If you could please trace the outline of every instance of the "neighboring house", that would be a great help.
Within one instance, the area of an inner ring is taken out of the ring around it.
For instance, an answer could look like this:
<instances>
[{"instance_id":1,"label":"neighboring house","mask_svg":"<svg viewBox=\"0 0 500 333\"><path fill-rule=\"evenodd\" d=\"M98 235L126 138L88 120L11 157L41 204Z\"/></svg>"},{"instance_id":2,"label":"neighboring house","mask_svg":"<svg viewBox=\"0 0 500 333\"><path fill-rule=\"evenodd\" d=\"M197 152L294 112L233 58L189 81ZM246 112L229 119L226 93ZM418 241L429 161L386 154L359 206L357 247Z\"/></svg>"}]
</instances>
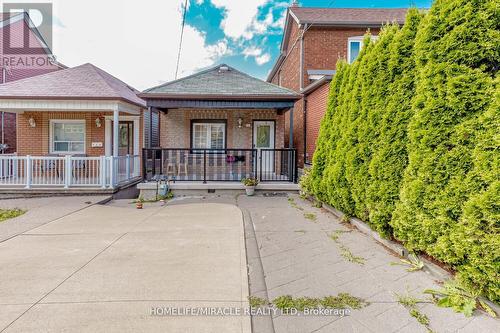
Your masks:
<instances>
[{"instance_id":1,"label":"neighboring house","mask_svg":"<svg viewBox=\"0 0 500 333\"><path fill-rule=\"evenodd\" d=\"M145 102L137 96L138 91L90 63L79 66L0 85L0 109L17 114L17 157L0 157L0 185L49 186L85 186L112 187L140 176L140 155L144 144L143 135L143 112L146 107Z\"/></svg>"},{"instance_id":2,"label":"neighboring house","mask_svg":"<svg viewBox=\"0 0 500 333\"><path fill-rule=\"evenodd\" d=\"M26 13L18 13L14 14L6 13L0 13L0 54L1 58L0 67L0 84L48 73L65 68L66 67L56 62L54 56L41 35L31 21L29 17ZM2 150L0 146L0 153L11 153L16 151L16 118L15 114L5 112L0 109L0 145L5 144L8 148ZM36 57L36 61L30 63L29 57ZM6 50L8 45L15 49Z\"/></svg>"},{"instance_id":3,"label":"neighboring house","mask_svg":"<svg viewBox=\"0 0 500 333\"><path fill-rule=\"evenodd\" d=\"M326 111L329 86L332 77L335 73L337 60L345 59L351 62L355 60L362 46L363 37L368 30L373 36L379 33L382 24L389 22L404 23L407 9L330 8L304 8L296 5L289 8L286 15L286 20L280 54L268 77L267 81L303 94L302 98L295 103L294 110L292 146L297 148L299 153L299 167L311 163L319 130L320 122ZM286 141L289 142L289 132L286 132Z\"/></svg>"},{"instance_id":4,"label":"neighboring house","mask_svg":"<svg viewBox=\"0 0 500 333\"><path fill-rule=\"evenodd\" d=\"M294 180L295 174L294 166L295 158L294 152L284 149L285 112L291 108L300 95L288 89L257 79L226 65L222 64L180 79L146 90L139 96L147 102L151 116L159 115L159 129L153 129L155 133L159 133L159 139L150 134L151 142L158 142L161 149L148 156L147 177L157 174L169 175L179 180L214 180L239 181L244 177L261 176L261 180Z\"/></svg>"}]
</instances>

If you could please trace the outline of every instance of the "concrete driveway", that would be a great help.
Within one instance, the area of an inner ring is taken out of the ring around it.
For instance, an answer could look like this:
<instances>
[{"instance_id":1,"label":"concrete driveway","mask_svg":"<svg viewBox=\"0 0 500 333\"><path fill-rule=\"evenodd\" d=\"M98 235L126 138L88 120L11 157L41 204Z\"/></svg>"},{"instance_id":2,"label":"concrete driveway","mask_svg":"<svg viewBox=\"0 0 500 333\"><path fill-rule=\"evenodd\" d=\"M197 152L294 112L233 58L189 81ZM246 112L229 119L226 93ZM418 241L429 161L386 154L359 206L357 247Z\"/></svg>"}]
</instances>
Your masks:
<instances>
[{"instance_id":1,"label":"concrete driveway","mask_svg":"<svg viewBox=\"0 0 500 333\"><path fill-rule=\"evenodd\" d=\"M250 332L250 317L243 316L161 316L172 307L185 309L192 307L248 307L248 287L242 212L234 205L203 203L160 207L155 204L147 205L145 210L136 210L131 204L120 207L94 205L14 237L0 244L0 332L58 332L62 331L113 332L163 331L174 332Z\"/></svg>"}]
</instances>

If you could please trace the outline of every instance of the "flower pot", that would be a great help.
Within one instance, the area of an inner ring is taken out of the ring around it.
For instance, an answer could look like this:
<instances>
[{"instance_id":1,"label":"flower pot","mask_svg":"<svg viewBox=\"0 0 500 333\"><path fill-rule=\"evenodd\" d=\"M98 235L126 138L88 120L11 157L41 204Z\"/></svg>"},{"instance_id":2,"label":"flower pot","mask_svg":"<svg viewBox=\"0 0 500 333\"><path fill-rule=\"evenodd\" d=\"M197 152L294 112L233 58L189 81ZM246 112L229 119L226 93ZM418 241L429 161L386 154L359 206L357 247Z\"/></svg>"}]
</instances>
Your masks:
<instances>
[{"instance_id":1,"label":"flower pot","mask_svg":"<svg viewBox=\"0 0 500 333\"><path fill-rule=\"evenodd\" d=\"M246 195L249 196L253 196L255 192L255 186L245 186Z\"/></svg>"},{"instance_id":2,"label":"flower pot","mask_svg":"<svg viewBox=\"0 0 500 333\"><path fill-rule=\"evenodd\" d=\"M143 203L141 202L137 202L136 205L137 210L138 209L142 209L143 207Z\"/></svg>"}]
</instances>

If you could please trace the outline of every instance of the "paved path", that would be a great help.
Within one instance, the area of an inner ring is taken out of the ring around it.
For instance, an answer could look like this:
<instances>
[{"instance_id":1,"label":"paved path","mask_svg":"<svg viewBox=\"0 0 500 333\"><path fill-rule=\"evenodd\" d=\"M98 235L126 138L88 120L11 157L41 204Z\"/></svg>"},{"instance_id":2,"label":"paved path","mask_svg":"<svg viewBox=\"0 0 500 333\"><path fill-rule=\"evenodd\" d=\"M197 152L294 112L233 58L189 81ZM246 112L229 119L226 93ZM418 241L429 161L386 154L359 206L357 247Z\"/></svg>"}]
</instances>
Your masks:
<instances>
[{"instance_id":1,"label":"paved path","mask_svg":"<svg viewBox=\"0 0 500 333\"><path fill-rule=\"evenodd\" d=\"M62 197L23 198L15 199L10 199L0 200L0 209L12 209L17 208L27 210L25 214L16 218L0 222L0 242L10 238L16 235L37 227L89 206L107 199L109 196L64 196Z\"/></svg>"},{"instance_id":2,"label":"paved path","mask_svg":"<svg viewBox=\"0 0 500 333\"><path fill-rule=\"evenodd\" d=\"M290 195L297 206L292 206L287 197L241 197L208 196L204 198L188 199L183 202L225 202L237 204L245 213L254 230L247 230L247 248L255 234L260 260L249 256L250 290L252 295L272 299L284 295L318 297L347 293L367 300L372 304L360 310L353 310L350 316L341 318L328 316L305 317L289 316L275 316L270 324L252 317L255 332L303 333L308 332L375 332L379 333L394 332L427 332L426 328L421 325L410 315L408 310L397 302L395 294L410 295L423 300L428 297L421 292L428 288L439 288L433 277L421 271L409 273L404 266L391 265L391 262L399 262L398 258L372 239L356 230L350 229L328 212L312 207L310 203L301 199L296 195ZM418 309L429 318L431 329L436 332L463 332L480 333L500 332L500 321L491 318L480 312L469 318L455 313L450 309L440 308L429 302L418 305ZM363 265L350 262L343 257L339 245L329 237L334 231L340 231L339 242L355 256L361 257L366 260ZM305 218L303 213L314 213L315 221ZM261 281L255 272L261 271L260 264L263 269ZM249 247L248 254L253 253Z\"/></svg>"},{"instance_id":3,"label":"paved path","mask_svg":"<svg viewBox=\"0 0 500 333\"><path fill-rule=\"evenodd\" d=\"M144 210L136 210L133 205L91 206L0 243L0 331L11 332L75 332L250 332L250 317L179 317L151 316L152 309L175 307L247 307L248 289L242 215L240 210L232 205L202 203L169 207L147 204Z\"/></svg>"}]
</instances>

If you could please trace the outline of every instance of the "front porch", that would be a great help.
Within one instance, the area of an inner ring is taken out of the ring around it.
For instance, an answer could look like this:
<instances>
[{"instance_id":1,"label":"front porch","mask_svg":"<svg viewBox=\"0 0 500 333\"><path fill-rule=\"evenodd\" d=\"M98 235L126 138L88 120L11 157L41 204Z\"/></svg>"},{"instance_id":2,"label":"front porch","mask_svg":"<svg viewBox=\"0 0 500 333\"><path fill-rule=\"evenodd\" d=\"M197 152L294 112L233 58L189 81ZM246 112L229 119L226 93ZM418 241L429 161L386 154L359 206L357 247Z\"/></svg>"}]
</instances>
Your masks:
<instances>
[{"instance_id":1,"label":"front porch","mask_svg":"<svg viewBox=\"0 0 500 333\"><path fill-rule=\"evenodd\" d=\"M284 148L278 149L210 149L188 148L153 148L151 149L143 149L143 174L146 181L153 181L163 179L175 182L239 182L244 178L255 178L262 182L280 182L297 183L297 165L296 150Z\"/></svg>"},{"instance_id":2,"label":"front porch","mask_svg":"<svg viewBox=\"0 0 500 333\"><path fill-rule=\"evenodd\" d=\"M0 190L38 189L64 190L71 189L113 190L141 180L140 155L83 157L69 155L63 156L34 156L0 155Z\"/></svg>"}]
</instances>

